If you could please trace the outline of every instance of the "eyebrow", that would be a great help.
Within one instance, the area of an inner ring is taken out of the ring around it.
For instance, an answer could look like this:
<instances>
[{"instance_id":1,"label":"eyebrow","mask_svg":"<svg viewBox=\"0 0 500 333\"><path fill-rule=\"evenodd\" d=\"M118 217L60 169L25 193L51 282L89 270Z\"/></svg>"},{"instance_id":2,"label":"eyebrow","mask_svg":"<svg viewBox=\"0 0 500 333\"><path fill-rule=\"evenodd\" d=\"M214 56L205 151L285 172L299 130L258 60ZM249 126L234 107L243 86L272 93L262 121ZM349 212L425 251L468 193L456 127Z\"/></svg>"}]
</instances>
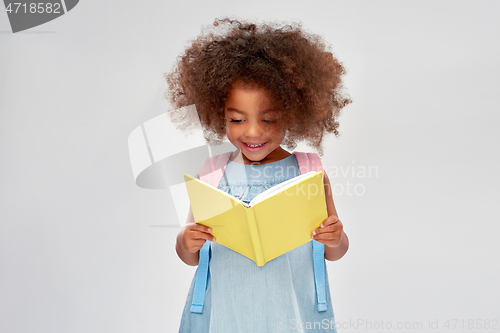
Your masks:
<instances>
[{"instance_id":1,"label":"eyebrow","mask_svg":"<svg viewBox=\"0 0 500 333\"><path fill-rule=\"evenodd\" d=\"M247 112L239 110L235 108L227 108L227 111L241 113L239 114L244 114ZM264 114L272 112L276 112L278 110L274 109L267 109L261 112Z\"/></svg>"}]
</instances>

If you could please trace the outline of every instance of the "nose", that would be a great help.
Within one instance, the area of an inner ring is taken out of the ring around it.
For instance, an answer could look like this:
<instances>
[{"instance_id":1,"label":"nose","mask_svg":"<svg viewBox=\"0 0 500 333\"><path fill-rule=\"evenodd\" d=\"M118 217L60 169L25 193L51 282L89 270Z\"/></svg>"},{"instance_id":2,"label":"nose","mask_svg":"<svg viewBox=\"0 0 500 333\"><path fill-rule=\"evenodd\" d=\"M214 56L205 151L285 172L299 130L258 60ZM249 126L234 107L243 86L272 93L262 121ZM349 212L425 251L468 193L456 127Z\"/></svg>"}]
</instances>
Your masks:
<instances>
[{"instance_id":1,"label":"nose","mask_svg":"<svg viewBox=\"0 0 500 333\"><path fill-rule=\"evenodd\" d=\"M249 138L254 137L258 137L262 136L263 132L263 130L259 123L258 122L252 121L248 121L245 130L245 136Z\"/></svg>"}]
</instances>

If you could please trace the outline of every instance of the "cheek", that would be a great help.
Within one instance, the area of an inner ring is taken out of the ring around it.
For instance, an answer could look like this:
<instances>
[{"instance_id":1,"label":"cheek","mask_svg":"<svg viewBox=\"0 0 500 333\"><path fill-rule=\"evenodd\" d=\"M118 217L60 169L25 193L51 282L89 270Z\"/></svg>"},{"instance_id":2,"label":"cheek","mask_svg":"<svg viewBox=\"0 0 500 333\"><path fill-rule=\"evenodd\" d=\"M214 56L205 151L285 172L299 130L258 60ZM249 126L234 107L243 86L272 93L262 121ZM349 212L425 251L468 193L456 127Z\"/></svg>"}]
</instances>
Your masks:
<instances>
[{"instance_id":1,"label":"cheek","mask_svg":"<svg viewBox=\"0 0 500 333\"><path fill-rule=\"evenodd\" d=\"M226 125L226 134L227 138L231 141L231 139L235 137L236 135L236 133L233 127L227 124Z\"/></svg>"},{"instance_id":2,"label":"cheek","mask_svg":"<svg viewBox=\"0 0 500 333\"><path fill-rule=\"evenodd\" d=\"M270 124L267 128L266 130L270 135L279 137L284 136L285 132L281 126L280 124Z\"/></svg>"}]
</instances>

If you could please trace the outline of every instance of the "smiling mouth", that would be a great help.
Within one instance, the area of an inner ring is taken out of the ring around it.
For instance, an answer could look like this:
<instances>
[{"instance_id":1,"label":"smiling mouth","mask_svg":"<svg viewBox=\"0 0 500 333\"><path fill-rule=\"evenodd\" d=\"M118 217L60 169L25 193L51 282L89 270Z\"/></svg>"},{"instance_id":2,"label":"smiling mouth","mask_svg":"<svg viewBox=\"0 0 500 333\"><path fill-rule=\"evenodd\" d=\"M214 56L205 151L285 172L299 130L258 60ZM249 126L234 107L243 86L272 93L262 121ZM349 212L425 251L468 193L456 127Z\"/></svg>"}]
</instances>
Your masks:
<instances>
[{"instance_id":1,"label":"smiling mouth","mask_svg":"<svg viewBox=\"0 0 500 333\"><path fill-rule=\"evenodd\" d=\"M266 143L256 144L250 144L243 142L246 146L252 148L256 148L261 147L267 143L265 142Z\"/></svg>"}]
</instances>

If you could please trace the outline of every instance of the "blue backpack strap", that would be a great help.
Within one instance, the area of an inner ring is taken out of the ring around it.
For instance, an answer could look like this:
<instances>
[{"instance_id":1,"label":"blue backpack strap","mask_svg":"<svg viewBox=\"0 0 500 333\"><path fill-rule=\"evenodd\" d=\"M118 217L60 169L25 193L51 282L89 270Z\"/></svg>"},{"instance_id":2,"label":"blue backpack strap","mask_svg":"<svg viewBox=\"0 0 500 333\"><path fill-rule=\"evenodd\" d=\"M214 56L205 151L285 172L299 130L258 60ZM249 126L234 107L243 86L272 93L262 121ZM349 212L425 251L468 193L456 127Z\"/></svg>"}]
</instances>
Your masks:
<instances>
[{"instance_id":1,"label":"blue backpack strap","mask_svg":"<svg viewBox=\"0 0 500 333\"><path fill-rule=\"evenodd\" d=\"M195 313L202 313L203 309L205 296L209 275L208 269L209 267L211 241L207 240L200 250L198 267L195 279L196 278L191 308L190 312ZM199 179L215 187L217 187L224 174L225 168L229 159L233 152L228 152L209 158L205 161L200 171L199 175Z\"/></svg>"},{"instance_id":2,"label":"blue backpack strap","mask_svg":"<svg viewBox=\"0 0 500 333\"><path fill-rule=\"evenodd\" d=\"M326 289L325 281L326 281L325 273L324 252L324 244L320 243L315 240L312 240L313 250L313 264L315 284L316 291L318 312L322 312L327 310L326 295L325 289Z\"/></svg>"},{"instance_id":3,"label":"blue backpack strap","mask_svg":"<svg viewBox=\"0 0 500 333\"><path fill-rule=\"evenodd\" d=\"M203 308L208 278L208 269L210 257L210 251L211 241L207 240L204 244L199 253L199 261L196 276L196 280L193 295L192 303L190 312L195 313L203 313Z\"/></svg>"}]
</instances>

